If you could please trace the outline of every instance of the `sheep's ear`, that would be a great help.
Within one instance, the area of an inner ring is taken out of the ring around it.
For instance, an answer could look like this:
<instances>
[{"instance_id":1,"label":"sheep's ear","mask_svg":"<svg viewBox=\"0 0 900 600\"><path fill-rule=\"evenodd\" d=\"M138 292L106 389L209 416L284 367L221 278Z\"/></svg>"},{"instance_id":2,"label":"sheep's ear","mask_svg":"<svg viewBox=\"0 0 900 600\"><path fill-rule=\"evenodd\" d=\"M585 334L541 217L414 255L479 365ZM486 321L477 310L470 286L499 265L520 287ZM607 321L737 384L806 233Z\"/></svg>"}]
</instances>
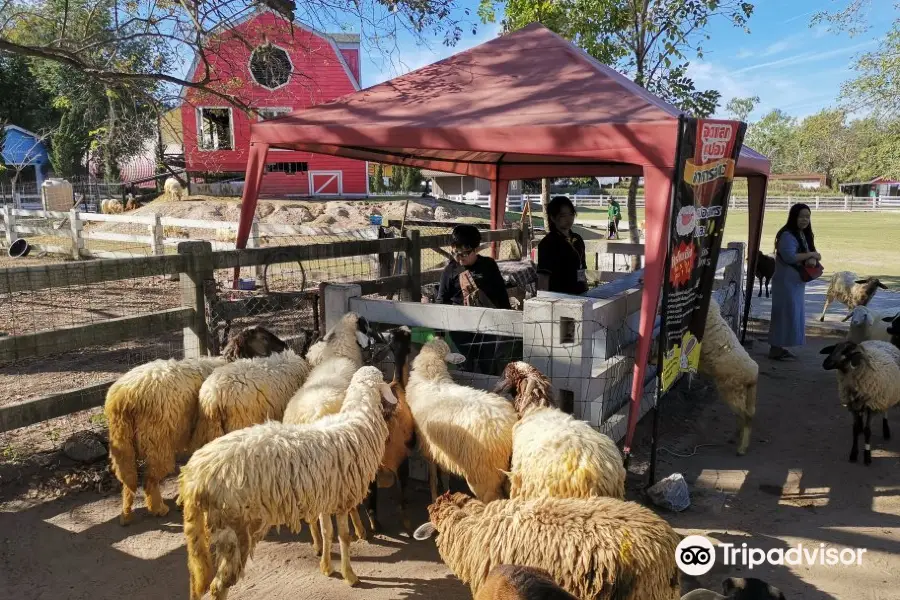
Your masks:
<instances>
[{"instance_id":1,"label":"sheep's ear","mask_svg":"<svg viewBox=\"0 0 900 600\"><path fill-rule=\"evenodd\" d=\"M364 349L368 347L370 343L370 339L368 335L367 335L361 331L357 330L356 335L357 341L360 347Z\"/></svg>"},{"instance_id":2,"label":"sheep's ear","mask_svg":"<svg viewBox=\"0 0 900 600\"><path fill-rule=\"evenodd\" d=\"M820 354L825 355L829 355L833 352L836 347L836 345L832 345L824 348L820 351Z\"/></svg>"},{"instance_id":3,"label":"sheep's ear","mask_svg":"<svg viewBox=\"0 0 900 600\"><path fill-rule=\"evenodd\" d=\"M878 280L877 286L882 289L886 290L888 289L886 285L879 281Z\"/></svg>"},{"instance_id":4,"label":"sheep's ear","mask_svg":"<svg viewBox=\"0 0 900 600\"><path fill-rule=\"evenodd\" d=\"M415 530L413 534L413 538L419 541L423 541L429 539L436 531L435 526L430 522L426 522Z\"/></svg>"},{"instance_id":5,"label":"sheep's ear","mask_svg":"<svg viewBox=\"0 0 900 600\"><path fill-rule=\"evenodd\" d=\"M390 387L390 385L386 383L380 383L379 386L380 392L383 400L392 405L396 405L398 401Z\"/></svg>"},{"instance_id":6,"label":"sheep's ear","mask_svg":"<svg viewBox=\"0 0 900 600\"><path fill-rule=\"evenodd\" d=\"M464 363L466 359L462 354L450 352L445 358L445 361L450 364L457 365Z\"/></svg>"},{"instance_id":7,"label":"sheep's ear","mask_svg":"<svg viewBox=\"0 0 900 600\"><path fill-rule=\"evenodd\" d=\"M854 283L859 284L864 284L868 283L868 280L866 279L859 279L854 281Z\"/></svg>"},{"instance_id":8,"label":"sheep's ear","mask_svg":"<svg viewBox=\"0 0 900 600\"><path fill-rule=\"evenodd\" d=\"M512 387L509 381L509 379L504 376L498 382L494 388L492 393L499 394L506 393L512 390Z\"/></svg>"}]
</instances>

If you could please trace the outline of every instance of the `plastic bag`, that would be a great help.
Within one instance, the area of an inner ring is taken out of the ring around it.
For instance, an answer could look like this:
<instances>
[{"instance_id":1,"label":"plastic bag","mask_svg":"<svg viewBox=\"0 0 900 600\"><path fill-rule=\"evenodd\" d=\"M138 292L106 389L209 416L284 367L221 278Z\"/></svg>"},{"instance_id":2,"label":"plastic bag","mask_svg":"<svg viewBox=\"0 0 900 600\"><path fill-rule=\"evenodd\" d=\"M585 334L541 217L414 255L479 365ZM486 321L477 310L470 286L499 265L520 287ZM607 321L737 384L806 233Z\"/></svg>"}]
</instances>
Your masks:
<instances>
[{"instance_id":1,"label":"plastic bag","mask_svg":"<svg viewBox=\"0 0 900 600\"><path fill-rule=\"evenodd\" d=\"M676 512L680 512L686 509L690 506L690 495L688 486L682 474L678 473L674 473L651 486L647 491L652 501L659 506Z\"/></svg>"}]
</instances>

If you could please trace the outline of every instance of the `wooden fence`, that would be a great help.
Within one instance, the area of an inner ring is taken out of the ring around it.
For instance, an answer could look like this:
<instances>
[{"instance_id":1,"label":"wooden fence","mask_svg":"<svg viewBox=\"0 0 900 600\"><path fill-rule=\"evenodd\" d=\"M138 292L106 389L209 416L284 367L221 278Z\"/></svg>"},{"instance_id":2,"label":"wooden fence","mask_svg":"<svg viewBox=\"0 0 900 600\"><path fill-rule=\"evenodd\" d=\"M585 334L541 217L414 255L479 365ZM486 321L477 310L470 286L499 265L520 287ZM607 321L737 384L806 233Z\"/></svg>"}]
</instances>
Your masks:
<instances>
[{"instance_id":1,"label":"wooden fence","mask_svg":"<svg viewBox=\"0 0 900 600\"><path fill-rule=\"evenodd\" d=\"M14 293L43 290L77 284L83 285L136 278L180 274L181 298L179 307L132 317L117 318L90 324L28 334L0 337L0 363L73 351L89 345L119 343L161 333L183 331L184 358L207 355L211 345L207 318L209 299L205 293L208 282L214 281L214 270L373 255L385 257L401 251L408 259L406 272L400 275L386 274L383 269L378 278L356 282L364 294L385 294L405 291L406 298L414 302L420 302L422 286L439 280L440 271L421 271L422 251L450 246L450 234L422 236L419 231L409 230L406 237L220 251L214 251L210 242L179 242L176 255L118 258L0 269L0 298ZM113 381L11 404L0 408L0 432L6 431L102 405L106 391ZM522 245L521 230L484 231L481 238L486 242L517 241ZM240 306L232 306L233 317L241 314Z\"/></svg>"}]
</instances>

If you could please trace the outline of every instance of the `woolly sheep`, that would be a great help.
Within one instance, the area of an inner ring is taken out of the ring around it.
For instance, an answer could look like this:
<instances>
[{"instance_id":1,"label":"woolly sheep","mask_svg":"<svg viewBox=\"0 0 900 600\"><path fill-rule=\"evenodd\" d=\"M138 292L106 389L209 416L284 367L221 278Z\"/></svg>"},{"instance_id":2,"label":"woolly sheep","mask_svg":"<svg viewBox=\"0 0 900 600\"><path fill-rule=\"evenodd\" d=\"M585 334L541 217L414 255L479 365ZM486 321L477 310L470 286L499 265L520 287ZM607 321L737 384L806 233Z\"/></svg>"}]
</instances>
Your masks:
<instances>
[{"instance_id":1,"label":"woolly sheep","mask_svg":"<svg viewBox=\"0 0 900 600\"><path fill-rule=\"evenodd\" d=\"M872 277L861 279L854 273L847 271L840 271L833 274L828 287L820 321L824 321L828 306L835 301L845 304L850 311L857 306L866 306L875 294L878 288L888 289L878 278Z\"/></svg>"},{"instance_id":2,"label":"woolly sheep","mask_svg":"<svg viewBox=\"0 0 900 600\"><path fill-rule=\"evenodd\" d=\"M166 178L164 185L164 194L167 200L181 200L183 197L183 189L179 180L173 177Z\"/></svg>"},{"instance_id":3,"label":"woolly sheep","mask_svg":"<svg viewBox=\"0 0 900 600\"><path fill-rule=\"evenodd\" d=\"M123 205L121 201L117 199L102 199L100 205L100 209L101 213L106 214L118 214L123 213Z\"/></svg>"},{"instance_id":4,"label":"woolly sheep","mask_svg":"<svg viewBox=\"0 0 900 600\"><path fill-rule=\"evenodd\" d=\"M680 574L674 558L680 537L664 520L640 504L609 498L552 498L500 500L486 504L463 494L447 493L428 507L429 522L418 528L413 537L421 541L438 531L436 544L442 559L458 578L469 585L474 597L479 594L486 576L496 564L514 564L543 569L564 589L581 600L679 600Z\"/></svg>"},{"instance_id":5,"label":"woolly sheep","mask_svg":"<svg viewBox=\"0 0 900 600\"><path fill-rule=\"evenodd\" d=\"M743 347L734 332L721 315L720 308L715 299L710 299L701 349L699 372L713 378L720 398L737 415L738 433L737 455L742 455L746 453L749 443L757 396L758 366Z\"/></svg>"},{"instance_id":6,"label":"woolly sheep","mask_svg":"<svg viewBox=\"0 0 900 600\"><path fill-rule=\"evenodd\" d=\"M725 596L706 589L697 589L683 596L680 600L785 600L784 594L777 588L759 579L753 578L737 578L733 577L725 580L722 585Z\"/></svg>"},{"instance_id":7,"label":"woolly sheep","mask_svg":"<svg viewBox=\"0 0 900 600\"><path fill-rule=\"evenodd\" d=\"M562 412L552 405L552 384L539 370L525 362L513 362L507 366L495 392L515 391L515 407L521 419L513 428L512 456L510 475L510 498L536 498L544 495L558 498L602 496L624 499L626 474L622 458L616 445L609 437L595 430L587 423Z\"/></svg>"},{"instance_id":8,"label":"woolly sheep","mask_svg":"<svg viewBox=\"0 0 900 600\"><path fill-rule=\"evenodd\" d=\"M310 370L306 360L289 349L271 356L236 360L214 371L199 389L199 414L191 445L194 450L229 432L272 420L281 420L290 399L306 380Z\"/></svg>"},{"instance_id":9,"label":"woolly sheep","mask_svg":"<svg viewBox=\"0 0 900 600\"><path fill-rule=\"evenodd\" d=\"M187 545L191 600L199 600L208 588L214 600L225 600L228 590L242 576L247 559L271 527L286 525L296 533L304 520L308 521L319 515L337 514L337 526L341 551L341 572L346 582L352 585L359 581L350 566L348 512L361 503L375 477L388 433L386 421L396 402L377 367L363 367L354 374L340 412L308 425L290 425L271 421L230 433L206 445L193 455L179 475L179 502L184 508L184 529ZM331 573L331 522L330 518L321 520L325 535L320 567L325 576Z\"/></svg>"},{"instance_id":10,"label":"woolly sheep","mask_svg":"<svg viewBox=\"0 0 900 600\"><path fill-rule=\"evenodd\" d=\"M389 387L399 402L388 423L389 433L376 481L370 486L369 501L367 512L370 526L375 533L383 530L377 518L377 488L390 488L396 481L399 487L401 519L405 530L411 534L412 528L406 512L406 499L405 494L408 482L409 472L408 456L410 447L414 445L414 421L406 397L406 388L410 377L409 357L411 346L411 330L404 326L389 332L394 361L394 375Z\"/></svg>"},{"instance_id":11,"label":"woolly sheep","mask_svg":"<svg viewBox=\"0 0 900 600\"><path fill-rule=\"evenodd\" d=\"M486 578L474 600L577 600L577 598L558 586L547 571L530 567L524 567L516 565L501 565L493 568Z\"/></svg>"},{"instance_id":12,"label":"woolly sheep","mask_svg":"<svg viewBox=\"0 0 900 600\"><path fill-rule=\"evenodd\" d=\"M143 487L145 492L148 511L157 516L167 515L169 508L161 497L159 482L175 469L176 454L188 449L194 423L197 417L198 393L205 379L217 368L226 364L223 358L198 358L182 360L157 360L134 368L119 378L108 390L104 410L109 425L110 455L113 471L122 484L122 511L119 521L123 526L131 522L134 498L138 484L137 462L142 459L145 463Z\"/></svg>"},{"instance_id":13,"label":"woolly sheep","mask_svg":"<svg viewBox=\"0 0 900 600\"><path fill-rule=\"evenodd\" d=\"M851 341L845 341L823 348L820 353L827 356L823 362L824 370L837 370L838 387L841 404L847 407L853 415L853 442L849 462L856 462L858 455L858 435L863 432L865 441L864 464L871 465L871 433L870 422L873 413L883 413L900 402L900 349L887 342L871 340L857 344ZM883 436L885 440L890 439L890 432L886 415L882 414ZM863 427L863 415L866 423Z\"/></svg>"},{"instance_id":14,"label":"woolly sheep","mask_svg":"<svg viewBox=\"0 0 900 600\"><path fill-rule=\"evenodd\" d=\"M347 313L326 335L314 355L315 365L302 387L295 392L284 411L283 421L287 424L308 424L328 415L333 415L340 411L347 389L354 374L363 364L361 345L368 346L372 340L368 322L355 313ZM367 534L356 508L351 513L355 534L360 539L365 539ZM317 553L321 547L315 522L309 522L314 544Z\"/></svg>"},{"instance_id":15,"label":"woolly sheep","mask_svg":"<svg viewBox=\"0 0 900 600\"><path fill-rule=\"evenodd\" d=\"M846 339L858 343L868 340L877 340L891 342L891 336L888 332L888 326L883 319L884 315L878 314L865 306L857 306L843 319L843 323L849 321L850 325Z\"/></svg>"},{"instance_id":16,"label":"woolly sheep","mask_svg":"<svg viewBox=\"0 0 900 600\"><path fill-rule=\"evenodd\" d=\"M436 496L437 475L436 466L465 479L471 489L479 499L487 502L501 498L512 451L512 429L518 417L511 404L499 395L457 384L451 379L445 360L459 361L460 355L451 355L449 346L438 337L424 345L412 364L412 370L407 388L407 399L416 425L416 436L423 454L431 463L432 497Z\"/></svg>"}]
</instances>

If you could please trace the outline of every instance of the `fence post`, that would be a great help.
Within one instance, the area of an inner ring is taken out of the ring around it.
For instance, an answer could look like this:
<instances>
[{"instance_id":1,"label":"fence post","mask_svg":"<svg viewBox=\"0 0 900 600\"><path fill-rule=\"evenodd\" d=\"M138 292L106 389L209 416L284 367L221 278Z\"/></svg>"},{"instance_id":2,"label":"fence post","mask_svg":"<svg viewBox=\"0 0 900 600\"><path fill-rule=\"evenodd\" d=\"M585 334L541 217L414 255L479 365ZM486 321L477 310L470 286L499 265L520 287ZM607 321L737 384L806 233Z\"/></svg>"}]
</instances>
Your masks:
<instances>
[{"instance_id":1,"label":"fence post","mask_svg":"<svg viewBox=\"0 0 900 600\"><path fill-rule=\"evenodd\" d=\"M164 229L161 222L161 216L158 212L153 214L154 222L149 228L151 239L151 246L152 254L156 256L160 256L165 254L164 243Z\"/></svg>"},{"instance_id":2,"label":"fence post","mask_svg":"<svg viewBox=\"0 0 900 600\"><path fill-rule=\"evenodd\" d=\"M820 200L819 196L816 196L815 199L815 209L818 210L819 210L820 206L819 204Z\"/></svg>"},{"instance_id":3,"label":"fence post","mask_svg":"<svg viewBox=\"0 0 900 600\"><path fill-rule=\"evenodd\" d=\"M872 197L872 207L873 211L877 210L877 204L878 198L879 197L876 196Z\"/></svg>"},{"instance_id":4,"label":"fence post","mask_svg":"<svg viewBox=\"0 0 900 600\"><path fill-rule=\"evenodd\" d=\"M15 209L8 205L3 205L3 212L6 229L7 242L9 246L17 239L16 232L16 217L14 211Z\"/></svg>"},{"instance_id":5,"label":"fence post","mask_svg":"<svg viewBox=\"0 0 900 600\"><path fill-rule=\"evenodd\" d=\"M736 283L733 300L735 308L731 318L731 325L732 329L736 334L740 334L740 327L743 310L742 306L744 297L743 291L744 281L744 266L745 244L742 242L729 242L726 248L736 250L738 255L736 260L726 267L723 274L726 285L730 285L732 281Z\"/></svg>"},{"instance_id":6,"label":"fence post","mask_svg":"<svg viewBox=\"0 0 900 600\"><path fill-rule=\"evenodd\" d=\"M182 305L194 309L191 326L184 328L183 341L184 358L195 358L208 355L209 346L204 287L204 281L214 279L214 272L212 266L212 247L209 241L189 241L179 243L177 249L179 254L185 257L184 276L180 277L182 298Z\"/></svg>"},{"instance_id":7,"label":"fence post","mask_svg":"<svg viewBox=\"0 0 900 600\"><path fill-rule=\"evenodd\" d=\"M72 241L71 252L73 259L78 260L81 258L82 251L84 243L82 236L82 232L83 224L80 219L78 211L73 207L70 211L70 228Z\"/></svg>"},{"instance_id":8,"label":"fence post","mask_svg":"<svg viewBox=\"0 0 900 600\"><path fill-rule=\"evenodd\" d=\"M844 209L845 211L849 211L848 202L849 196L845 196L844 199Z\"/></svg>"},{"instance_id":9,"label":"fence post","mask_svg":"<svg viewBox=\"0 0 900 600\"><path fill-rule=\"evenodd\" d=\"M247 248L259 248L261 244L260 236L259 223L258 219L254 218L251 225L251 228L247 244ZM252 268L252 272L257 285L263 285L263 272L264 266L260 265L254 265ZM236 238L236 231L235 233L235 240Z\"/></svg>"},{"instance_id":10,"label":"fence post","mask_svg":"<svg viewBox=\"0 0 900 600\"><path fill-rule=\"evenodd\" d=\"M420 237L420 231L416 229L410 229L406 231L409 242L407 254L408 258L408 267L410 286L409 293L410 301L415 302L421 302L422 294L422 280L421 276L422 252Z\"/></svg>"}]
</instances>

